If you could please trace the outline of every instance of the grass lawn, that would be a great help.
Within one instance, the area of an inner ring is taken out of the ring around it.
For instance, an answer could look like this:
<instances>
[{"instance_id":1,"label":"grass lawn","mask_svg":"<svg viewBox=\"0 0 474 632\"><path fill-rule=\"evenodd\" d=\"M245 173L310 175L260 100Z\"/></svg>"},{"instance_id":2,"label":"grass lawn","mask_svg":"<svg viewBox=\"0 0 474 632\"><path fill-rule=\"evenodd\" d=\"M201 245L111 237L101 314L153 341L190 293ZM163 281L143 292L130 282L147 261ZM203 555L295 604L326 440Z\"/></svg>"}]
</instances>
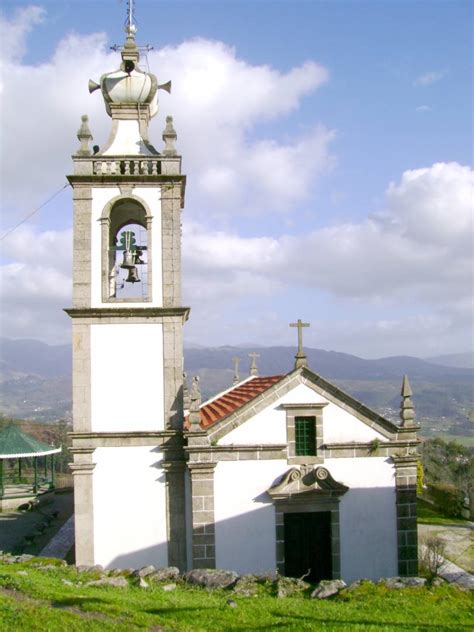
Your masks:
<instances>
[{"instance_id":1,"label":"grass lawn","mask_svg":"<svg viewBox=\"0 0 474 632\"><path fill-rule=\"evenodd\" d=\"M30 561L22 564L0 565L0 630L39 630L43 631L108 630L193 631L295 630L374 630L381 631L434 630L471 630L474 613L472 594L447 585L436 588L409 588L391 591L385 587L364 583L355 590L326 601L310 600L307 595L279 599L271 593L271 588L262 587L258 598L233 595L231 591L210 591L181 584L173 592L166 592L157 583L144 590L131 585L127 588L85 587L84 583L98 577L90 573L79 574L74 567L47 569L33 568ZM226 604L230 596L238 606L233 608ZM73 584L65 585L63 579Z\"/></svg>"},{"instance_id":2,"label":"grass lawn","mask_svg":"<svg viewBox=\"0 0 474 632\"><path fill-rule=\"evenodd\" d=\"M468 521L464 519L447 516L443 514L434 506L420 498L417 498L417 519L418 523L423 524L446 525L453 525L468 526Z\"/></svg>"}]
</instances>

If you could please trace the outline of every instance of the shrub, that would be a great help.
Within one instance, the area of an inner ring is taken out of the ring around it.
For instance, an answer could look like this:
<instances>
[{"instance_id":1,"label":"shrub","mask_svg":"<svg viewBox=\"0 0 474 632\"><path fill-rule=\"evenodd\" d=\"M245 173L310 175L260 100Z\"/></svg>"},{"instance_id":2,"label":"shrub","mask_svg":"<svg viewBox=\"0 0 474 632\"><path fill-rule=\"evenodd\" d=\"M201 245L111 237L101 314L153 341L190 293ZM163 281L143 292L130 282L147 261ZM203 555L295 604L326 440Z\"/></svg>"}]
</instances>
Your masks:
<instances>
[{"instance_id":1,"label":"shrub","mask_svg":"<svg viewBox=\"0 0 474 632\"><path fill-rule=\"evenodd\" d=\"M443 555L445 550L445 544L442 539L436 536L428 536L420 540L419 563L419 574L426 577L430 584L434 578L439 575L445 563Z\"/></svg>"},{"instance_id":2,"label":"shrub","mask_svg":"<svg viewBox=\"0 0 474 632\"><path fill-rule=\"evenodd\" d=\"M417 495L419 496L423 493L424 487L424 470L422 462L419 460L417 463Z\"/></svg>"},{"instance_id":3,"label":"shrub","mask_svg":"<svg viewBox=\"0 0 474 632\"><path fill-rule=\"evenodd\" d=\"M462 517L462 512L464 504L464 495L463 491L450 484L442 483L437 483L428 485L428 493L430 497L442 512L449 516L458 517Z\"/></svg>"}]
</instances>

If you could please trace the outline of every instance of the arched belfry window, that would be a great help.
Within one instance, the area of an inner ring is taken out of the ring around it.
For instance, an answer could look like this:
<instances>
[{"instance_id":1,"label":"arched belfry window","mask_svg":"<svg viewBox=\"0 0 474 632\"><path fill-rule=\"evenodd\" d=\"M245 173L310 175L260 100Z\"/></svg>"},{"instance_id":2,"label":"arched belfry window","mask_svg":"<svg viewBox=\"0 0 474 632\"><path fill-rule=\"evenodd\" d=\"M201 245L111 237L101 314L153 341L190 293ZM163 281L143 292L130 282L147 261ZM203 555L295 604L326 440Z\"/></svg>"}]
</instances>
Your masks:
<instances>
[{"instance_id":1,"label":"arched belfry window","mask_svg":"<svg viewBox=\"0 0 474 632\"><path fill-rule=\"evenodd\" d=\"M151 301L151 217L144 205L132 198L123 198L105 208L102 218L102 256L103 260L102 273L102 288L103 300L107 302L146 302Z\"/></svg>"}]
</instances>

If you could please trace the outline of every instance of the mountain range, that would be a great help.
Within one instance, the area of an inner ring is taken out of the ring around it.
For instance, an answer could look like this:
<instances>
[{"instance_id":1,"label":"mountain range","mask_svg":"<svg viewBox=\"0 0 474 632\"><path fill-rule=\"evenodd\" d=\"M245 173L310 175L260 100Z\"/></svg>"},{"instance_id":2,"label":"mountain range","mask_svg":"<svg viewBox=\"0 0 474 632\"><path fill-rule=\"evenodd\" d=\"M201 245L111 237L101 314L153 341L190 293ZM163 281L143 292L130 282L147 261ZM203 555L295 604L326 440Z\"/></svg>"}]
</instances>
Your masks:
<instances>
[{"instance_id":1,"label":"mountain range","mask_svg":"<svg viewBox=\"0 0 474 632\"><path fill-rule=\"evenodd\" d=\"M469 433L471 424L466 421L469 413L474 408L473 395L473 355L468 353L424 359L408 356L399 356L376 359L365 359L349 354L319 349L305 349L310 368L386 416L395 419L398 414L400 386L403 375L408 374L412 385L417 413L427 434L432 432ZM0 410L6 415L47 421L71 416L71 346L67 345L52 346L35 340L13 340L0 338ZM295 348L286 347L264 347L251 345L243 347L224 347L212 348L193 346L184 350L185 370L189 377L196 374L200 376L203 399L231 386L234 374L233 357L241 357L240 378L246 377L250 363L248 354L255 350L259 353L258 366L261 375L274 375L287 373L293 368Z\"/></svg>"}]
</instances>

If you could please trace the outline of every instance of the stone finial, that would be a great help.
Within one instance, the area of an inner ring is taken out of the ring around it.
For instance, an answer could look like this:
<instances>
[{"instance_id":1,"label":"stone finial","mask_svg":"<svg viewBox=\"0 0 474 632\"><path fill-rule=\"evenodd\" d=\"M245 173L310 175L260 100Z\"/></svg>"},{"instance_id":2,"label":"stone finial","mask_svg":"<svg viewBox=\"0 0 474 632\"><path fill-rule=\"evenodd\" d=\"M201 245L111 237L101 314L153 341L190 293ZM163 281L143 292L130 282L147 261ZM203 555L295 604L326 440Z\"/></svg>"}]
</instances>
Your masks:
<instances>
[{"instance_id":1,"label":"stone finial","mask_svg":"<svg viewBox=\"0 0 474 632\"><path fill-rule=\"evenodd\" d=\"M76 155L85 156L91 156L91 151L89 145L93 138L88 123L88 115L81 115L81 125L77 133L77 137L81 144L79 148L76 153Z\"/></svg>"},{"instance_id":2,"label":"stone finial","mask_svg":"<svg viewBox=\"0 0 474 632\"><path fill-rule=\"evenodd\" d=\"M303 328L310 327L310 323L305 323L298 319L297 323L292 323L288 326L298 328L298 350L295 356L295 369L309 365L308 364L307 357L303 349L303 339L302 332Z\"/></svg>"},{"instance_id":3,"label":"stone finial","mask_svg":"<svg viewBox=\"0 0 474 632\"><path fill-rule=\"evenodd\" d=\"M201 395L199 387L199 376L194 376L192 379L192 383L190 397L189 415L190 429L192 431L196 431L200 430L200 424L201 418L200 411L201 399Z\"/></svg>"},{"instance_id":4,"label":"stone finial","mask_svg":"<svg viewBox=\"0 0 474 632\"><path fill-rule=\"evenodd\" d=\"M240 380L239 369L240 361L240 357L236 356L233 358L234 366L234 372L233 385L239 384Z\"/></svg>"},{"instance_id":5,"label":"stone finial","mask_svg":"<svg viewBox=\"0 0 474 632\"><path fill-rule=\"evenodd\" d=\"M175 143L177 138L177 135L173 125L173 116L166 116L166 126L163 132L162 137L165 143L165 147L162 153L165 156L177 156L177 151L175 147Z\"/></svg>"},{"instance_id":6,"label":"stone finial","mask_svg":"<svg viewBox=\"0 0 474 632\"><path fill-rule=\"evenodd\" d=\"M187 379L187 375L184 371L183 374L183 409L189 411L191 404L190 394L189 391Z\"/></svg>"},{"instance_id":7,"label":"stone finial","mask_svg":"<svg viewBox=\"0 0 474 632\"><path fill-rule=\"evenodd\" d=\"M251 376L258 376L257 358L261 355L255 352L253 352L248 354L248 355L251 359L251 364L249 374Z\"/></svg>"},{"instance_id":8,"label":"stone finial","mask_svg":"<svg viewBox=\"0 0 474 632\"><path fill-rule=\"evenodd\" d=\"M402 423L401 422L402 427L410 426L414 424L415 414L414 410L414 406L411 398L413 394L407 375L405 375L403 379L401 392L402 402L401 400L400 416Z\"/></svg>"}]
</instances>

